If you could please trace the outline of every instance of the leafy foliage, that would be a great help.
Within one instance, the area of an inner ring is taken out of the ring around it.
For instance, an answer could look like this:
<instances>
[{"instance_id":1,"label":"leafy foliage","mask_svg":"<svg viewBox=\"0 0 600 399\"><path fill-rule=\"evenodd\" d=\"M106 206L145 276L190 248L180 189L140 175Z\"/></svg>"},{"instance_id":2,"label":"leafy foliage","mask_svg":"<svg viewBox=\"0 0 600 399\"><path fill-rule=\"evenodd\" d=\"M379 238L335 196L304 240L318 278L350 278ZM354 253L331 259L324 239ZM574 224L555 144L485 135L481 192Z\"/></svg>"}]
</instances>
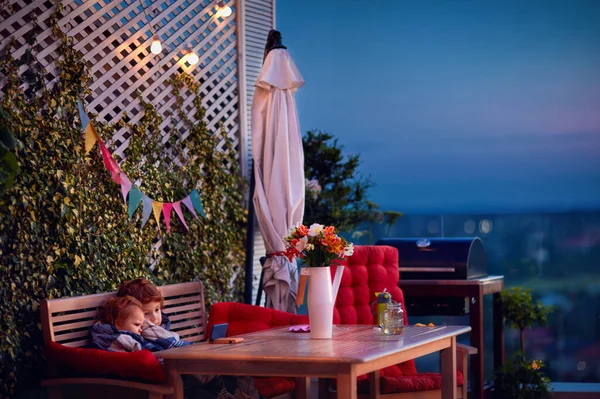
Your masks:
<instances>
[{"instance_id":1,"label":"leafy foliage","mask_svg":"<svg viewBox=\"0 0 600 399\"><path fill-rule=\"evenodd\" d=\"M545 325L547 321L547 317L551 310L551 307L544 306L540 301L534 302L531 294L531 290L518 287L514 287L500 292L500 299L502 303L502 312L504 320L508 327L512 328L519 329L521 334L521 351L524 352L524 341L523 336L526 328L530 328L536 325Z\"/></svg>"},{"instance_id":2,"label":"leafy foliage","mask_svg":"<svg viewBox=\"0 0 600 399\"><path fill-rule=\"evenodd\" d=\"M540 301L534 302L531 290L518 287L514 287L501 292L500 297L503 318L508 327L519 329L520 333L520 345L521 351L516 353L512 360L506 360L500 369L495 370L494 381L494 398L539 399L546 398L551 395L549 383L550 379L544 376L542 371L543 363L538 360L527 360L524 349L524 339L525 329L538 325L545 325L551 308L543 305Z\"/></svg>"},{"instance_id":3,"label":"leafy foliage","mask_svg":"<svg viewBox=\"0 0 600 399\"><path fill-rule=\"evenodd\" d=\"M523 353L516 353L513 359L506 360L500 369L496 371L494 385L494 399L501 399L509 398L518 399L543 399L551 396L550 383L550 379L544 376L540 369L544 366L542 362L537 360L531 361L527 361Z\"/></svg>"},{"instance_id":4,"label":"leafy foliage","mask_svg":"<svg viewBox=\"0 0 600 399\"><path fill-rule=\"evenodd\" d=\"M173 283L201 279L205 285L208 305L215 301L241 299L243 282L244 234L246 214L242 206L242 189L236 157L224 131L211 135L204 122L195 123L182 111L183 97L192 97L197 113L193 120L203 120L199 86L189 75L176 76L171 82L177 97L178 118L185 124L187 137L181 135L181 128L171 130L169 140L163 144L160 127L162 119L153 106L140 98L146 112L138 124L129 126L126 114L117 124L130 127L132 138L121 167L132 179L140 179L141 189L152 198L161 201L177 201L196 187L200 193L207 219L194 220L187 214L189 233L176 216L171 218L171 235L167 234L152 218L141 231L139 210L130 221L118 187L105 169L97 146L86 156L76 102L81 93L88 94L89 71L81 54L73 48L72 41L54 23L53 34L60 42L61 58L56 61L60 75L52 87L45 85L45 71L36 64L32 40L24 58L15 62L8 47L0 62L0 76L8 82L0 104L7 115L6 124L16 138L15 154L21 170L12 189L0 197L0 370L0 397L11 396L19 386L26 387L43 373L39 305L41 299L112 291L121 281L143 276L159 284ZM113 126L93 122L110 149ZM216 149L218 135L225 138L225 152ZM52 21L60 17L61 6L58 2ZM28 72L20 75L19 68Z\"/></svg>"},{"instance_id":5,"label":"leafy foliage","mask_svg":"<svg viewBox=\"0 0 600 399\"><path fill-rule=\"evenodd\" d=\"M357 170L360 163L359 155L351 155L345 158L342 153L343 147L338 145L338 140L331 134L319 131L308 131L303 137L303 146L305 162L305 177L309 180L317 179L322 190L319 195L315 196L308 192L305 199L304 225L310 225L317 222L326 225L335 225L341 231L350 231L366 219L368 210L366 198L368 189L374 185L369 178L363 178Z\"/></svg>"}]
</instances>

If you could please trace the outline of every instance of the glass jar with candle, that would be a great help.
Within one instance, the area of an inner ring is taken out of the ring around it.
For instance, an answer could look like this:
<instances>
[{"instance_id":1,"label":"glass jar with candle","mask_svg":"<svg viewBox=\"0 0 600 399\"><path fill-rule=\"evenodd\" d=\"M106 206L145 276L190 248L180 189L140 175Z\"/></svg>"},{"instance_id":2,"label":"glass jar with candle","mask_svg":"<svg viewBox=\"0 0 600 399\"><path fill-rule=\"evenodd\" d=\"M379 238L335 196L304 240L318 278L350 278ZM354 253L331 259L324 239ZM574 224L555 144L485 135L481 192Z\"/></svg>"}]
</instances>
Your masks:
<instances>
[{"instance_id":1,"label":"glass jar with candle","mask_svg":"<svg viewBox=\"0 0 600 399\"><path fill-rule=\"evenodd\" d=\"M391 335L395 335L403 333L404 323L404 313L401 304L397 302L386 303L386 308L380 316L380 325L384 334Z\"/></svg>"}]
</instances>

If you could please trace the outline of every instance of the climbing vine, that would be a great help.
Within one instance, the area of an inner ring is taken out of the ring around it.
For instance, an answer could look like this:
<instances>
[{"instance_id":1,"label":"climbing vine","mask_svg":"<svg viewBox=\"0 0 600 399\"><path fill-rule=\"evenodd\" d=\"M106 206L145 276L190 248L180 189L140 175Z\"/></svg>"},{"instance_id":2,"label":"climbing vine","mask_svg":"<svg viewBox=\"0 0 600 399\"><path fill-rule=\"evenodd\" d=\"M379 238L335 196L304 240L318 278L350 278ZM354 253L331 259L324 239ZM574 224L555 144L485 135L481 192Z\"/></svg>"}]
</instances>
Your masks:
<instances>
[{"instance_id":1,"label":"climbing vine","mask_svg":"<svg viewBox=\"0 0 600 399\"><path fill-rule=\"evenodd\" d=\"M92 119L100 135L114 154L112 135L115 127L127 127L131 133L130 142L123 159L118 159L124 172L139 183L141 190L158 201L177 201L194 189L198 189L207 217L197 221L187 214L189 233L177 217L171 218L171 235L151 219L141 231L140 210L130 220L118 186L111 179L97 147L86 155L77 106L77 99L90 95L88 66L79 52L74 49L72 40L56 24L62 7L58 2L53 17L53 35L60 43L57 65L60 74L51 85L45 80L46 72L36 60L34 35L29 42L26 56L16 60L11 57L11 46L5 48L0 60L0 78L7 82L0 103L16 140L15 156L20 166L13 187L0 197L0 377L0 397L9 397L44 374L39 304L42 299L111 291L123 280L144 276L159 284L173 283L199 279L204 282L207 304L224 300L239 300L242 296L245 224L246 213L243 207L242 186L235 152L224 130L209 132L205 124L199 85L189 74L175 75L170 82L176 95L176 114L166 142L160 128L163 118L152 104L138 96L144 110L142 119L133 125L126 114L113 125ZM183 111L183 97L192 96L196 114L192 117ZM221 152L217 148L218 138L225 138L225 147Z\"/></svg>"}]
</instances>

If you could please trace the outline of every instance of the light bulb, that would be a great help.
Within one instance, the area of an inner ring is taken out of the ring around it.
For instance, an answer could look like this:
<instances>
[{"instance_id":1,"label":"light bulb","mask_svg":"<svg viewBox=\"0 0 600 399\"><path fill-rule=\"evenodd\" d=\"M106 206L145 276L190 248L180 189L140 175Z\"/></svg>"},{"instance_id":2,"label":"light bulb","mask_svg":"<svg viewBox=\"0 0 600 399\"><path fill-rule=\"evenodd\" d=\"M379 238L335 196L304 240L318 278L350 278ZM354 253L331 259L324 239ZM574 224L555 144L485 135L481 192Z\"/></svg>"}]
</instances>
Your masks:
<instances>
[{"instance_id":1,"label":"light bulb","mask_svg":"<svg viewBox=\"0 0 600 399\"><path fill-rule=\"evenodd\" d=\"M232 14L232 8L225 4L226 3L222 0L218 2L216 14L217 17L227 18L228 17Z\"/></svg>"},{"instance_id":2,"label":"light bulb","mask_svg":"<svg viewBox=\"0 0 600 399\"><path fill-rule=\"evenodd\" d=\"M232 13L232 9L228 6L226 6L220 9L220 16L224 18L230 17Z\"/></svg>"},{"instance_id":3,"label":"light bulb","mask_svg":"<svg viewBox=\"0 0 600 399\"><path fill-rule=\"evenodd\" d=\"M189 64L194 65L198 64L199 60L199 59L198 55L194 52L189 52L187 62L188 60Z\"/></svg>"},{"instance_id":4,"label":"light bulb","mask_svg":"<svg viewBox=\"0 0 600 399\"><path fill-rule=\"evenodd\" d=\"M151 53L157 55L161 53L162 49L162 45L159 39L155 36L150 49Z\"/></svg>"}]
</instances>

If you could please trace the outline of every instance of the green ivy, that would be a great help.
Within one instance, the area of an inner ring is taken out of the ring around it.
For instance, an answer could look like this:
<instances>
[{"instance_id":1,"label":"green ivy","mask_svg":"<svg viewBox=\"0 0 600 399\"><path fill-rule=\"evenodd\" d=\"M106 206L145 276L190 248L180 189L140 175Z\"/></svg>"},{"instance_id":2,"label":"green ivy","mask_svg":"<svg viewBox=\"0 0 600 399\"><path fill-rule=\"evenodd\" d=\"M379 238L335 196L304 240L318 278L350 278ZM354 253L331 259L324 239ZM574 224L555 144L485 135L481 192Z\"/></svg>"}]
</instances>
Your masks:
<instances>
[{"instance_id":1,"label":"green ivy","mask_svg":"<svg viewBox=\"0 0 600 399\"><path fill-rule=\"evenodd\" d=\"M35 61L34 40L30 40L25 58L12 60L10 45L0 59L0 75L7 83L1 105L8 117L5 121L16 138L15 154L20 170L12 188L0 198L0 396L9 397L22 388L35 383L44 372L39 304L42 299L113 291L121 281L143 276L159 284L175 283L199 279L205 283L207 304L225 300L241 300L243 288L244 243L246 212L243 206L243 187L235 152L224 130L210 134L205 123L198 83L188 74L176 75L170 82L176 95L177 119L183 122L187 136L183 139L180 128L170 130L170 139L163 145L160 125L163 120L153 105L140 98L145 114L136 125L129 124L127 114L114 126L91 119L109 149L113 151L111 138L116 127L129 129L132 137L120 167L132 180L141 179L141 191L158 201L176 201L198 188L206 214L206 219L196 220L186 212L189 233L174 213L171 219L171 235L167 234L164 223L158 226L152 217L141 231L141 210L130 220L118 186L104 167L98 146L86 155L76 100L90 94L88 68L81 54L73 48L72 40L55 25L62 11L59 2L52 17L53 35L61 42L57 64L60 75L51 87L45 84L45 70ZM196 113L191 119L182 110L184 95L193 97ZM215 145L224 138L225 151L219 151ZM26 65L26 73L20 74L19 68Z\"/></svg>"}]
</instances>

